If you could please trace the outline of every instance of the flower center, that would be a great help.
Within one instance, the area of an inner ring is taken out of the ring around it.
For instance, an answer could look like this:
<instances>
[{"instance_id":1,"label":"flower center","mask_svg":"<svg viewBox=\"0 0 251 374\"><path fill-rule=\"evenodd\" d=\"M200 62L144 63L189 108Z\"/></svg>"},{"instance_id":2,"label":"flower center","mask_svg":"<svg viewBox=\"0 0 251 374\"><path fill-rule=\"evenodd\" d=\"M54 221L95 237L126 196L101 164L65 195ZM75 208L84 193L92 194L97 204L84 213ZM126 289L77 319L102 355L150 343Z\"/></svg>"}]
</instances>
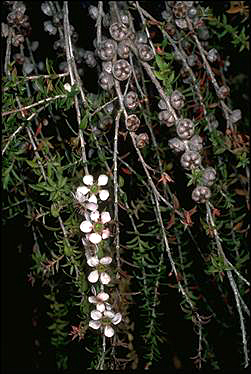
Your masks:
<instances>
[{"instance_id":1,"label":"flower center","mask_svg":"<svg viewBox=\"0 0 251 374\"><path fill-rule=\"evenodd\" d=\"M103 224L101 223L97 223L95 224L94 224L93 228L95 232L99 233L102 232L103 228Z\"/></svg>"},{"instance_id":2,"label":"flower center","mask_svg":"<svg viewBox=\"0 0 251 374\"><path fill-rule=\"evenodd\" d=\"M92 187L91 185L90 192L95 195L96 194L97 194L99 189L97 185L93 185Z\"/></svg>"}]
</instances>

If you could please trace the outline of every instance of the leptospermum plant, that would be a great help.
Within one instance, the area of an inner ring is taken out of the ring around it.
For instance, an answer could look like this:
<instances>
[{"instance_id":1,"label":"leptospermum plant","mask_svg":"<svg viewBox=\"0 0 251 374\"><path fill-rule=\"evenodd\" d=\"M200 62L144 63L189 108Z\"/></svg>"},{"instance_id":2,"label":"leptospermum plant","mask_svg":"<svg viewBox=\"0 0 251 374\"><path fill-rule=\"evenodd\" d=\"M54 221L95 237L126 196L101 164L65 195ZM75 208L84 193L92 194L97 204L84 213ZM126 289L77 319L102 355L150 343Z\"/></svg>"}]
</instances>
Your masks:
<instances>
[{"instance_id":1,"label":"leptospermum plant","mask_svg":"<svg viewBox=\"0 0 251 374\"><path fill-rule=\"evenodd\" d=\"M102 174L98 178L97 183L94 183L94 179L92 175L85 175L83 178L84 186L78 187L75 196L78 202L84 205L92 203L93 204L91 213L87 215L88 219L84 221L80 224L80 230L86 234L86 240L97 246L96 247L95 256L91 256L87 250L86 252L87 264L96 270L92 270L88 276L88 281L93 284L101 283L97 287L102 290L96 296L96 291L94 287L95 296L90 296L88 299L89 302L96 305L96 309L91 311L91 318L89 325L92 329L97 329L101 328L102 333L107 337L111 338L114 334L114 330L111 326L111 323L117 325L121 320L123 316L119 313L113 313L111 305L106 302L110 297L108 293L104 292L104 286L108 285L112 280L110 276L106 271L109 271L109 266L112 262L112 258L109 256L98 258L98 246L103 240L108 239L110 235L110 229L104 226L111 221L110 213L106 211L100 213L99 208L98 200L105 201L109 198L109 191L106 189L101 189L108 184L108 177Z\"/></svg>"}]
</instances>

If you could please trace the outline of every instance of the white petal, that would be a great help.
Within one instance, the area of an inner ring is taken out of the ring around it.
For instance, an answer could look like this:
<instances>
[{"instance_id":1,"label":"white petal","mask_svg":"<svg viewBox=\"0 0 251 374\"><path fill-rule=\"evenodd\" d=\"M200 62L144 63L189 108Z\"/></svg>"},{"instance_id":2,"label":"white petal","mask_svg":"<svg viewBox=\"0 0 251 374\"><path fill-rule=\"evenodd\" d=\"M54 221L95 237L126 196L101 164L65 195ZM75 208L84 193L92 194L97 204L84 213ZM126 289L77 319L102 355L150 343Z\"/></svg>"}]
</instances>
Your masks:
<instances>
[{"instance_id":1,"label":"white petal","mask_svg":"<svg viewBox=\"0 0 251 374\"><path fill-rule=\"evenodd\" d=\"M88 202L87 204L86 202L86 207L88 210L95 211L98 209L98 205L94 203L90 202Z\"/></svg>"},{"instance_id":2,"label":"white petal","mask_svg":"<svg viewBox=\"0 0 251 374\"><path fill-rule=\"evenodd\" d=\"M91 222L89 221L83 221L80 225L80 230L85 233L88 233L92 231L92 226L93 226Z\"/></svg>"},{"instance_id":3,"label":"white petal","mask_svg":"<svg viewBox=\"0 0 251 374\"><path fill-rule=\"evenodd\" d=\"M99 263L99 259L98 258L93 256L94 257L89 257L87 261L87 264L92 267L96 267Z\"/></svg>"},{"instance_id":4,"label":"white petal","mask_svg":"<svg viewBox=\"0 0 251 374\"><path fill-rule=\"evenodd\" d=\"M81 203L85 202L86 200L86 196L80 192L78 190L75 195L76 200Z\"/></svg>"},{"instance_id":5,"label":"white petal","mask_svg":"<svg viewBox=\"0 0 251 374\"><path fill-rule=\"evenodd\" d=\"M89 326L93 328L93 329L97 329L100 328L101 324L101 322L100 321L96 321L92 320L89 322Z\"/></svg>"},{"instance_id":6,"label":"white petal","mask_svg":"<svg viewBox=\"0 0 251 374\"><path fill-rule=\"evenodd\" d=\"M88 202L97 204L97 198L93 193L93 196L92 194L88 200Z\"/></svg>"},{"instance_id":7,"label":"white petal","mask_svg":"<svg viewBox=\"0 0 251 374\"><path fill-rule=\"evenodd\" d=\"M102 238L101 235L100 235L97 233L90 233L92 234L88 234L88 240L92 242L93 244L97 244L101 242Z\"/></svg>"},{"instance_id":8,"label":"white petal","mask_svg":"<svg viewBox=\"0 0 251 374\"><path fill-rule=\"evenodd\" d=\"M103 304L97 304L96 307L98 311L103 312L105 311L105 305Z\"/></svg>"},{"instance_id":9,"label":"white petal","mask_svg":"<svg viewBox=\"0 0 251 374\"><path fill-rule=\"evenodd\" d=\"M104 224L110 221L111 221L111 217L109 212L102 212L101 215L101 222Z\"/></svg>"},{"instance_id":10,"label":"white petal","mask_svg":"<svg viewBox=\"0 0 251 374\"><path fill-rule=\"evenodd\" d=\"M83 177L83 182L87 185L92 185L93 183L93 176L91 175L87 175Z\"/></svg>"},{"instance_id":11,"label":"white petal","mask_svg":"<svg viewBox=\"0 0 251 374\"><path fill-rule=\"evenodd\" d=\"M106 239L109 238L110 234L110 230L109 229L106 229L102 230L102 239Z\"/></svg>"},{"instance_id":12,"label":"white petal","mask_svg":"<svg viewBox=\"0 0 251 374\"><path fill-rule=\"evenodd\" d=\"M98 320L102 318L102 313L99 311L95 309L96 310L92 310L91 313L91 318L94 320Z\"/></svg>"},{"instance_id":13,"label":"white petal","mask_svg":"<svg viewBox=\"0 0 251 374\"><path fill-rule=\"evenodd\" d=\"M113 319L115 315L115 313L111 311L106 311L108 310L104 311L104 316L107 317L111 319Z\"/></svg>"},{"instance_id":14,"label":"white petal","mask_svg":"<svg viewBox=\"0 0 251 374\"><path fill-rule=\"evenodd\" d=\"M97 222L99 218L100 214L99 211L94 211L96 212L92 212L90 215L91 220L95 222Z\"/></svg>"},{"instance_id":15,"label":"white petal","mask_svg":"<svg viewBox=\"0 0 251 374\"><path fill-rule=\"evenodd\" d=\"M120 323L121 319L122 319L122 315L120 313L116 313L114 317L112 319L112 323L115 325L119 323Z\"/></svg>"},{"instance_id":16,"label":"white petal","mask_svg":"<svg viewBox=\"0 0 251 374\"><path fill-rule=\"evenodd\" d=\"M104 257L100 259L100 263L104 265L108 265L112 262L112 258L109 256L105 256L107 257Z\"/></svg>"},{"instance_id":17,"label":"white petal","mask_svg":"<svg viewBox=\"0 0 251 374\"><path fill-rule=\"evenodd\" d=\"M101 283L106 285L107 284L111 281L111 278L107 273L103 272L100 274L100 279Z\"/></svg>"},{"instance_id":18,"label":"white petal","mask_svg":"<svg viewBox=\"0 0 251 374\"><path fill-rule=\"evenodd\" d=\"M108 180L108 176L104 175L100 175L98 179L98 184L99 186L103 186L107 184Z\"/></svg>"},{"instance_id":19,"label":"white petal","mask_svg":"<svg viewBox=\"0 0 251 374\"><path fill-rule=\"evenodd\" d=\"M89 282L94 283L96 283L98 281L99 275L98 271L96 270L94 271L93 271L89 274L88 278Z\"/></svg>"},{"instance_id":20,"label":"white petal","mask_svg":"<svg viewBox=\"0 0 251 374\"><path fill-rule=\"evenodd\" d=\"M89 192L89 188L85 186L81 186L77 188L77 193L79 193L83 195L85 195Z\"/></svg>"},{"instance_id":21,"label":"white petal","mask_svg":"<svg viewBox=\"0 0 251 374\"><path fill-rule=\"evenodd\" d=\"M102 201L104 201L108 199L109 195L109 191L107 190L102 190L99 192L99 196Z\"/></svg>"},{"instance_id":22,"label":"white petal","mask_svg":"<svg viewBox=\"0 0 251 374\"><path fill-rule=\"evenodd\" d=\"M105 326L104 331L105 336L108 337L112 337L114 335L114 331L112 327L110 326Z\"/></svg>"},{"instance_id":23,"label":"white petal","mask_svg":"<svg viewBox=\"0 0 251 374\"><path fill-rule=\"evenodd\" d=\"M108 303L105 303L106 309L107 311L111 311L112 309L112 305Z\"/></svg>"},{"instance_id":24,"label":"white petal","mask_svg":"<svg viewBox=\"0 0 251 374\"><path fill-rule=\"evenodd\" d=\"M108 293L101 291L103 292L98 293L97 298L103 301L107 301L109 298L109 294L106 294Z\"/></svg>"},{"instance_id":25,"label":"white petal","mask_svg":"<svg viewBox=\"0 0 251 374\"><path fill-rule=\"evenodd\" d=\"M97 302L97 300L95 296L90 296L89 298L88 296L88 301L91 303L96 304Z\"/></svg>"}]
</instances>

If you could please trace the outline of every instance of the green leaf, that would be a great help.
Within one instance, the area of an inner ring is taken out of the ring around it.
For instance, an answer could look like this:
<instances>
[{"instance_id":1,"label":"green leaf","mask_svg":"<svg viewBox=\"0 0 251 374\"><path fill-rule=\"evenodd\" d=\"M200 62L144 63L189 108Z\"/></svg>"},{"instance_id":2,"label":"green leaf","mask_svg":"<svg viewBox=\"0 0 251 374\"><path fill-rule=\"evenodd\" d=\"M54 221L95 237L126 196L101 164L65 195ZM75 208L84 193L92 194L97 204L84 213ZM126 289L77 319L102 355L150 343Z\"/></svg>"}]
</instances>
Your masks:
<instances>
[{"instance_id":1,"label":"green leaf","mask_svg":"<svg viewBox=\"0 0 251 374\"><path fill-rule=\"evenodd\" d=\"M86 129L88 124L89 118L89 112L86 112L83 118L80 123L80 129Z\"/></svg>"}]
</instances>

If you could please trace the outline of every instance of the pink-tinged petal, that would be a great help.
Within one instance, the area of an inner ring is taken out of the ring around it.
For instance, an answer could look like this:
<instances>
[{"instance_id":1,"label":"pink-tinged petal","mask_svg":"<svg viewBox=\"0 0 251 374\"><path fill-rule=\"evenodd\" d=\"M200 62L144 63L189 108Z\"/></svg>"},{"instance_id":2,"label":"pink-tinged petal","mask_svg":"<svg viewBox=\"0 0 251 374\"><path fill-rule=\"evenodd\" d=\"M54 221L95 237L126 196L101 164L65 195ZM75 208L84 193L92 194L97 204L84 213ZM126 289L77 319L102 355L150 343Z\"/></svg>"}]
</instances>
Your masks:
<instances>
[{"instance_id":1,"label":"pink-tinged petal","mask_svg":"<svg viewBox=\"0 0 251 374\"><path fill-rule=\"evenodd\" d=\"M98 299L99 299L103 301L107 301L109 298L109 294L106 294L108 293L101 291L103 292L98 293L97 298Z\"/></svg>"},{"instance_id":2,"label":"pink-tinged petal","mask_svg":"<svg viewBox=\"0 0 251 374\"><path fill-rule=\"evenodd\" d=\"M105 311L105 305L103 304L97 304L96 307L96 309L102 313Z\"/></svg>"},{"instance_id":3,"label":"pink-tinged petal","mask_svg":"<svg viewBox=\"0 0 251 374\"><path fill-rule=\"evenodd\" d=\"M99 264L99 260L98 258L93 256L94 257L89 257L87 261L87 264L91 267L95 267Z\"/></svg>"},{"instance_id":4,"label":"pink-tinged petal","mask_svg":"<svg viewBox=\"0 0 251 374\"><path fill-rule=\"evenodd\" d=\"M106 310L107 311L103 311L105 312L103 313L105 317L107 317L111 319L114 318L115 314L114 312Z\"/></svg>"},{"instance_id":5,"label":"pink-tinged petal","mask_svg":"<svg viewBox=\"0 0 251 374\"><path fill-rule=\"evenodd\" d=\"M110 221L111 221L111 217L109 212L102 212L101 215L101 222L104 224Z\"/></svg>"},{"instance_id":6,"label":"pink-tinged petal","mask_svg":"<svg viewBox=\"0 0 251 374\"><path fill-rule=\"evenodd\" d=\"M96 304L97 302L96 297L94 296L89 296L88 299L89 303L91 303Z\"/></svg>"},{"instance_id":7,"label":"pink-tinged petal","mask_svg":"<svg viewBox=\"0 0 251 374\"><path fill-rule=\"evenodd\" d=\"M95 321L93 320L89 322L89 326L93 328L94 329L99 329L101 325L101 322L99 321Z\"/></svg>"},{"instance_id":8,"label":"pink-tinged petal","mask_svg":"<svg viewBox=\"0 0 251 374\"><path fill-rule=\"evenodd\" d=\"M91 175L87 175L83 177L83 180L84 184L88 185L92 185L93 183L93 176Z\"/></svg>"},{"instance_id":9,"label":"pink-tinged petal","mask_svg":"<svg viewBox=\"0 0 251 374\"><path fill-rule=\"evenodd\" d=\"M91 222L89 221L83 221L80 225L80 230L85 233L88 233L92 231L92 226L93 226Z\"/></svg>"},{"instance_id":10,"label":"pink-tinged petal","mask_svg":"<svg viewBox=\"0 0 251 374\"><path fill-rule=\"evenodd\" d=\"M99 196L102 201L104 201L108 199L109 195L109 191L107 190L102 190L99 192Z\"/></svg>"},{"instance_id":11,"label":"pink-tinged petal","mask_svg":"<svg viewBox=\"0 0 251 374\"><path fill-rule=\"evenodd\" d=\"M100 214L99 211L94 211L96 212L92 212L90 215L91 220L95 222L97 222L99 218Z\"/></svg>"},{"instance_id":12,"label":"pink-tinged petal","mask_svg":"<svg viewBox=\"0 0 251 374\"><path fill-rule=\"evenodd\" d=\"M92 310L91 313L91 318L94 320L98 320L102 318L102 313L96 309L94 310Z\"/></svg>"},{"instance_id":13,"label":"pink-tinged petal","mask_svg":"<svg viewBox=\"0 0 251 374\"><path fill-rule=\"evenodd\" d=\"M114 317L112 319L112 323L115 325L121 322L122 318L122 315L120 313L116 313Z\"/></svg>"},{"instance_id":14,"label":"pink-tinged petal","mask_svg":"<svg viewBox=\"0 0 251 374\"><path fill-rule=\"evenodd\" d=\"M105 256L107 257L104 257L100 259L100 263L104 265L108 265L112 262L112 258L109 256Z\"/></svg>"},{"instance_id":15,"label":"pink-tinged petal","mask_svg":"<svg viewBox=\"0 0 251 374\"><path fill-rule=\"evenodd\" d=\"M97 270L96 270L94 271L93 271L89 274L88 279L88 281L92 283L96 283L97 282L99 278L99 274Z\"/></svg>"},{"instance_id":16,"label":"pink-tinged petal","mask_svg":"<svg viewBox=\"0 0 251 374\"><path fill-rule=\"evenodd\" d=\"M92 211L96 211L98 209L98 205L94 203L90 202L87 202L89 203L85 203L87 204L85 205L88 210Z\"/></svg>"},{"instance_id":17,"label":"pink-tinged petal","mask_svg":"<svg viewBox=\"0 0 251 374\"><path fill-rule=\"evenodd\" d=\"M107 273L103 272L100 274L100 279L101 283L105 285L109 283L111 280L111 278Z\"/></svg>"},{"instance_id":18,"label":"pink-tinged petal","mask_svg":"<svg viewBox=\"0 0 251 374\"><path fill-rule=\"evenodd\" d=\"M112 305L108 303L105 303L106 309L107 311L111 311L112 309Z\"/></svg>"},{"instance_id":19,"label":"pink-tinged petal","mask_svg":"<svg viewBox=\"0 0 251 374\"><path fill-rule=\"evenodd\" d=\"M110 230L109 229L106 229L102 230L102 239L106 239L109 238L110 234Z\"/></svg>"},{"instance_id":20,"label":"pink-tinged petal","mask_svg":"<svg viewBox=\"0 0 251 374\"><path fill-rule=\"evenodd\" d=\"M112 337L114 335L114 331L112 327L110 326L105 326L104 331L104 335L107 337Z\"/></svg>"},{"instance_id":21,"label":"pink-tinged petal","mask_svg":"<svg viewBox=\"0 0 251 374\"><path fill-rule=\"evenodd\" d=\"M98 233L90 233L92 234L88 234L88 240L94 244L97 244L101 242L102 240L101 234L100 236Z\"/></svg>"},{"instance_id":22,"label":"pink-tinged petal","mask_svg":"<svg viewBox=\"0 0 251 374\"><path fill-rule=\"evenodd\" d=\"M88 200L88 202L97 204L97 198L93 193Z\"/></svg>"},{"instance_id":23,"label":"pink-tinged petal","mask_svg":"<svg viewBox=\"0 0 251 374\"><path fill-rule=\"evenodd\" d=\"M105 186L108 182L108 176L104 175L100 175L98 179L98 185L101 186Z\"/></svg>"}]
</instances>

